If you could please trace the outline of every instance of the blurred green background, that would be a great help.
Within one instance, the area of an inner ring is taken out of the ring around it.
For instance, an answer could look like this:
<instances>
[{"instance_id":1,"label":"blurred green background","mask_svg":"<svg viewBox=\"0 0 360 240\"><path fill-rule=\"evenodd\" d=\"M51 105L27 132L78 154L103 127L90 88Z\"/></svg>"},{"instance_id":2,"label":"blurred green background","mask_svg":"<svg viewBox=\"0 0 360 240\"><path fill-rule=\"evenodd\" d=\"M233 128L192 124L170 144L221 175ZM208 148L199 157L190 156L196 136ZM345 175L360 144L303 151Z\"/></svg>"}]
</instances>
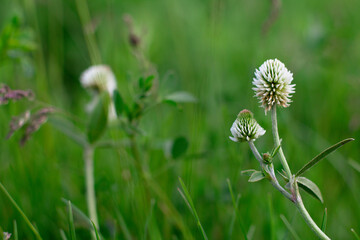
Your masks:
<instances>
[{"instance_id":1,"label":"blurred green background","mask_svg":"<svg viewBox=\"0 0 360 240\"><path fill-rule=\"evenodd\" d=\"M143 74L128 42L128 30L123 20L123 14L130 14L134 20L135 31L139 36L146 56L158 70L160 85L165 93L181 89L190 92L199 100L194 104L183 104L180 109L165 105L152 109L140 123L144 133L140 140L142 155L149 165L151 173L174 204L196 239L201 238L196 222L177 190L179 175L183 178L190 192L205 231L210 239L243 239L239 221L240 217L246 231L254 231L253 239L293 239L279 216L284 215L302 239L316 239L292 204L266 182L248 183L247 177L240 174L241 170L259 167L246 144L237 144L229 140L230 128L238 112L245 108L250 109L267 133L255 143L261 152L269 151L272 147L270 115L265 116L251 88L254 70L268 58L278 58L293 72L296 89L291 106L278 111L280 136L291 168L294 172L325 148L345 138L352 137L356 139L315 167L305 175L319 185L324 198L324 205L303 193L305 204L316 222L320 225L324 208L328 209L327 234L334 239L353 239L351 227L360 233L360 174L348 162L359 160L360 118L360 0L282 1L275 21L264 32L263 27L273 10L272 1L248 0L156 0L102 1L90 0L88 5L92 22L84 24L87 31L94 31L96 43L103 63L111 66L117 78L119 91L129 98L129 84ZM83 120L87 117L84 107L90 98L79 82L80 73L92 64L76 2L71 0L38 1L32 0L1 0L0 17L0 29L4 29L15 21L25 42L25 48L1 55L0 81L14 88L31 89L36 93L37 99L63 109ZM60 239L60 229L68 230L66 207L60 198L69 199L85 213L86 209L82 149L49 124L41 128L23 148L18 145L19 136L5 140L11 117L20 114L26 107L19 102L0 106L0 180L36 226L44 239ZM136 185L128 174L132 163L126 146L116 150L98 149L95 155L95 183L101 231L105 239L126 239L120 224L121 215L133 239L142 239L147 212L140 216L136 214L143 209L135 191ZM160 210L161 206L154 195L155 204L150 222L149 238L156 239L182 239L180 232ZM0 226L4 231L13 232L13 219L17 221L20 239L33 239L33 235L16 210L4 195L0 194ZM178 136L185 136L190 144L186 155L176 160L169 159L163 151L165 144ZM240 193L239 212L231 237L229 233L234 212L226 180L231 179L234 193ZM78 222L76 230L80 239L89 239L88 233ZM280 169L278 160L275 166Z\"/></svg>"}]
</instances>

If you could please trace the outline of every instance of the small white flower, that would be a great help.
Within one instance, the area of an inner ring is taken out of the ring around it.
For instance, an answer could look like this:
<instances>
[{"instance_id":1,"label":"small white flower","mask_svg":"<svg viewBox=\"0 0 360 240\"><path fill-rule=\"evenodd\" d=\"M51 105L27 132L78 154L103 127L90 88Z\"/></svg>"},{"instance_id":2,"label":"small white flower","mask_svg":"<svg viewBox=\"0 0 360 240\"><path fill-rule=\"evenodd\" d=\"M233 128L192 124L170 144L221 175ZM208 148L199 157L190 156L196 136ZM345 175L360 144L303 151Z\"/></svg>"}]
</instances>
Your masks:
<instances>
[{"instance_id":1,"label":"small white flower","mask_svg":"<svg viewBox=\"0 0 360 240\"><path fill-rule=\"evenodd\" d=\"M113 93L113 92L117 87L116 79L115 76L108 65L94 65L87 69L83 72L80 78L80 81L83 87L95 90L95 92L99 92L106 91L108 92L111 97Z\"/></svg>"},{"instance_id":2,"label":"small white flower","mask_svg":"<svg viewBox=\"0 0 360 240\"><path fill-rule=\"evenodd\" d=\"M265 113L271 109L275 105L279 105L283 107L287 107L290 105L291 99L290 101L291 95L289 94L295 93L295 84L291 84L293 79L293 75L285 66L282 62L277 59L271 59L264 62L255 72L255 76L253 79L253 85L256 86L252 89L255 91L255 95L260 101L260 102L265 109Z\"/></svg>"},{"instance_id":3,"label":"small white flower","mask_svg":"<svg viewBox=\"0 0 360 240\"><path fill-rule=\"evenodd\" d=\"M259 137L265 134L266 131L260 126L254 118L252 113L248 110L244 109L239 113L230 130L232 135L234 135L229 137L232 141L237 142L250 141L254 141Z\"/></svg>"},{"instance_id":4,"label":"small white flower","mask_svg":"<svg viewBox=\"0 0 360 240\"><path fill-rule=\"evenodd\" d=\"M94 65L85 70L81 75L80 80L83 87L90 89L94 91L96 95L92 101L88 104L86 108L90 113L98 101L98 93L106 91L112 97L114 92L117 88L117 84L115 76L112 71L110 67L106 65ZM116 113L113 101L111 101L109 108L109 113L108 117L110 121L115 120L116 118Z\"/></svg>"}]
</instances>

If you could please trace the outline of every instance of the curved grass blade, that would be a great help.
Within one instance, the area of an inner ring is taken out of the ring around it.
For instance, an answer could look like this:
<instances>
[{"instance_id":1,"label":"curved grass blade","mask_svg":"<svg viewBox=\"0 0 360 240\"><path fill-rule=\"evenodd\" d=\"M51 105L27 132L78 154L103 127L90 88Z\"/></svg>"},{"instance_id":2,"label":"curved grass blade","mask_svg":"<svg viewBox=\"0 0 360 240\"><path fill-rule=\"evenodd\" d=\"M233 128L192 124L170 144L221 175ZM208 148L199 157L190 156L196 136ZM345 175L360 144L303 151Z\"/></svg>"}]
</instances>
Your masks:
<instances>
[{"instance_id":1,"label":"curved grass blade","mask_svg":"<svg viewBox=\"0 0 360 240\"><path fill-rule=\"evenodd\" d=\"M26 223L32 231L38 240L42 240L42 239L39 233L32 223L30 221L25 214L18 205L15 201L11 196L4 186L0 182L0 188L10 201L19 212L22 217L25 221Z\"/></svg>"},{"instance_id":2,"label":"curved grass blade","mask_svg":"<svg viewBox=\"0 0 360 240\"><path fill-rule=\"evenodd\" d=\"M179 181L183 190L183 193L178 187L178 190L180 194L183 198L185 202L189 208L195 218L197 222L197 224L201 232L204 239L204 240L208 240L208 239L204 230L202 226L199 218L194 205L191 197L182 179L179 176Z\"/></svg>"},{"instance_id":3,"label":"curved grass blade","mask_svg":"<svg viewBox=\"0 0 360 240\"><path fill-rule=\"evenodd\" d=\"M97 229L93 221L91 221L91 222L93 226L96 238L96 240L100 240L100 237Z\"/></svg>"},{"instance_id":4,"label":"curved grass blade","mask_svg":"<svg viewBox=\"0 0 360 240\"><path fill-rule=\"evenodd\" d=\"M70 239L72 240L76 240L76 236L74 222L72 208L70 200L69 200L67 204L68 206L68 219L69 223Z\"/></svg>"},{"instance_id":5,"label":"curved grass blade","mask_svg":"<svg viewBox=\"0 0 360 240\"><path fill-rule=\"evenodd\" d=\"M295 240L301 240L300 238L295 231L284 215L281 214L280 217L291 234Z\"/></svg>"},{"instance_id":6,"label":"curved grass blade","mask_svg":"<svg viewBox=\"0 0 360 240\"><path fill-rule=\"evenodd\" d=\"M327 208L325 208L324 211L322 222L321 226L321 230L325 233L327 222Z\"/></svg>"},{"instance_id":7,"label":"curved grass blade","mask_svg":"<svg viewBox=\"0 0 360 240\"><path fill-rule=\"evenodd\" d=\"M60 231L60 236L62 240L67 240L67 238L65 233L61 228Z\"/></svg>"},{"instance_id":8,"label":"curved grass blade","mask_svg":"<svg viewBox=\"0 0 360 240\"><path fill-rule=\"evenodd\" d=\"M321 160L334 151L345 144L356 139L351 138L348 138L348 139L343 140L328 148L319 154L314 158L310 161L298 171L295 175L296 177L299 176L305 172L316 164Z\"/></svg>"},{"instance_id":9,"label":"curved grass blade","mask_svg":"<svg viewBox=\"0 0 360 240\"><path fill-rule=\"evenodd\" d=\"M358 234L357 234L353 228L351 228L351 232L352 232L356 239L356 240L360 240L360 238Z\"/></svg>"},{"instance_id":10,"label":"curved grass blade","mask_svg":"<svg viewBox=\"0 0 360 240\"><path fill-rule=\"evenodd\" d=\"M317 199L322 203L323 203L323 198L320 190L315 183L308 179L304 177L297 177L296 180L298 182L299 186L300 187L312 196Z\"/></svg>"}]
</instances>

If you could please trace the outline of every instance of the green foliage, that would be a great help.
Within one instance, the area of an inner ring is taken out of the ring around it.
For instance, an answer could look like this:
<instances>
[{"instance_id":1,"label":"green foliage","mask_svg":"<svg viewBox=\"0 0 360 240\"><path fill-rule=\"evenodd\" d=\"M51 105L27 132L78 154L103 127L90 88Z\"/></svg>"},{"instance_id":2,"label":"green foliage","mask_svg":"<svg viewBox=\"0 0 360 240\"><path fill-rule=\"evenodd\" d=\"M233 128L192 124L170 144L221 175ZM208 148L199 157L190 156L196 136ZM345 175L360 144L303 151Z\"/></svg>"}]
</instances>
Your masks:
<instances>
[{"instance_id":1,"label":"green foliage","mask_svg":"<svg viewBox=\"0 0 360 240\"><path fill-rule=\"evenodd\" d=\"M100 96L95 107L92 111L90 116L87 130L87 134L89 142L92 143L96 142L103 134L105 131L107 126L109 109L109 95L105 92L100 95Z\"/></svg>"},{"instance_id":2,"label":"green foliage","mask_svg":"<svg viewBox=\"0 0 360 240\"><path fill-rule=\"evenodd\" d=\"M180 157L185 154L188 148L189 144L188 140L184 137L180 137L182 136L178 137L173 141L173 142L171 150L171 154L173 159L176 159Z\"/></svg>"},{"instance_id":3,"label":"green foliage","mask_svg":"<svg viewBox=\"0 0 360 240\"><path fill-rule=\"evenodd\" d=\"M251 175L248 181L249 182L257 182L265 178L264 174L260 171L254 171Z\"/></svg>"},{"instance_id":4,"label":"green foliage","mask_svg":"<svg viewBox=\"0 0 360 240\"><path fill-rule=\"evenodd\" d=\"M297 177L296 180L298 183L299 187L303 189L312 196L317 199L322 203L323 203L323 198L320 190L315 183L314 183L310 180L304 177Z\"/></svg>"},{"instance_id":5,"label":"green foliage","mask_svg":"<svg viewBox=\"0 0 360 240\"><path fill-rule=\"evenodd\" d=\"M328 148L319 154L314 158L310 161L298 171L295 175L295 176L299 176L301 175L312 167L316 164L321 160L334 151L345 144L354 140L353 138L349 138L339 142Z\"/></svg>"}]
</instances>

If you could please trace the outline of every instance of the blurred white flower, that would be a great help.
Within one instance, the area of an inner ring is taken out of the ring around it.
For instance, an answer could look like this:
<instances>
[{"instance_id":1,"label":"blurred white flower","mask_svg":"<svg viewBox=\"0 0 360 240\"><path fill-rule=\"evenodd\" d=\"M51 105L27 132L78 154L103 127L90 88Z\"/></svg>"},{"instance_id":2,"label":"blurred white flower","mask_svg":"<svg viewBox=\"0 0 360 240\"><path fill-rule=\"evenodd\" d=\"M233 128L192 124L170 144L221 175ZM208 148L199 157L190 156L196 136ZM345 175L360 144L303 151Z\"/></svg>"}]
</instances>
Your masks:
<instances>
[{"instance_id":1,"label":"blurred white flower","mask_svg":"<svg viewBox=\"0 0 360 240\"><path fill-rule=\"evenodd\" d=\"M94 65L87 69L83 72L80 78L81 83L84 88L88 88L93 90L98 93L100 92L107 91L111 97L113 93L113 92L117 87L116 79L110 67L106 65Z\"/></svg>"},{"instance_id":2,"label":"blurred white flower","mask_svg":"<svg viewBox=\"0 0 360 240\"><path fill-rule=\"evenodd\" d=\"M232 141L237 142L250 141L254 141L259 137L265 134L266 131L260 126L254 118L252 113L248 110L244 109L239 113L230 130L232 135L234 135L229 137Z\"/></svg>"},{"instance_id":3,"label":"blurred white flower","mask_svg":"<svg viewBox=\"0 0 360 240\"><path fill-rule=\"evenodd\" d=\"M110 67L106 65L94 65L85 70L81 75L80 80L81 83L84 88L92 90L95 94L94 98L87 106L87 111L91 112L95 107L98 100L98 94L105 91L112 97L114 92L117 88L117 84L115 76L112 71ZM116 118L116 113L114 104L111 100L109 107L109 113L108 117L110 121L115 120Z\"/></svg>"},{"instance_id":4,"label":"blurred white flower","mask_svg":"<svg viewBox=\"0 0 360 240\"><path fill-rule=\"evenodd\" d=\"M253 78L253 85L256 86L252 89L255 91L255 95L260 101L260 102L265 109L265 113L271 109L275 105L279 105L283 107L288 107L291 101L290 99L291 95L289 94L295 93L295 84L291 84L293 79L293 75L285 66L282 62L277 59L271 59L264 62L255 72L255 78Z\"/></svg>"}]
</instances>

